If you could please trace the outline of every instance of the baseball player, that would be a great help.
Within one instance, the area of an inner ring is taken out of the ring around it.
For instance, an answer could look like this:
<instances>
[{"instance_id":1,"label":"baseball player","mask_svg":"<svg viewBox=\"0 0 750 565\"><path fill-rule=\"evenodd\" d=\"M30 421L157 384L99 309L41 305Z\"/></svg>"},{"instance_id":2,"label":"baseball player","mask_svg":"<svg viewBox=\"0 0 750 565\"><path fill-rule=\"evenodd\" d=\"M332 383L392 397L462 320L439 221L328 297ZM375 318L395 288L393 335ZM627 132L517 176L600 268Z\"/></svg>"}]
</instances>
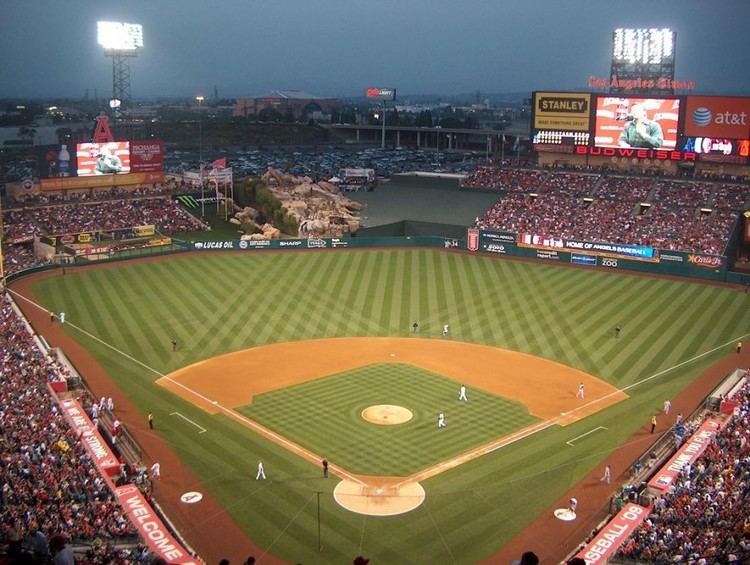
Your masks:
<instances>
[{"instance_id":1,"label":"baseball player","mask_svg":"<svg viewBox=\"0 0 750 565\"><path fill-rule=\"evenodd\" d=\"M448 335L449 331L449 326L448 324L444 324L443 326L443 330L442 335L444 336Z\"/></svg>"},{"instance_id":2,"label":"baseball player","mask_svg":"<svg viewBox=\"0 0 750 565\"><path fill-rule=\"evenodd\" d=\"M585 386L583 382L581 382L578 387L576 395L577 398L584 399L585 397Z\"/></svg>"},{"instance_id":3,"label":"baseball player","mask_svg":"<svg viewBox=\"0 0 750 565\"><path fill-rule=\"evenodd\" d=\"M64 324L65 322L65 312L61 312L59 315L59 318L60 324Z\"/></svg>"},{"instance_id":4,"label":"baseball player","mask_svg":"<svg viewBox=\"0 0 750 565\"><path fill-rule=\"evenodd\" d=\"M154 480L158 480L160 477L160 464L156 461L151 467L151 479Z\"/></svg>"},{"instance_id":5,"label":"baseball player","mask_svg":"<svg viewBox=\"0 0 750 565\"><path fill-rule=\"evenodd\" d=\"M569 508L574 514L576 511L578 502L576 498L572 497L569 501Z\"/></svg>"},{"instance_id":6,"label":"baseball player","mask_svg":"<svg viewBox=\"0 0 750 565\"><path fill-rule=\"evenodd\" d=\"M667 415L669 414L671 407L671 401L667 399L667 400L664 401L663 408L664 414Z\"/></svg>"},{"instance_id":7,"label":"baseball player","mask_svg":"<svg viewBox=\"0 0 750 565\"><path fill-rule=\"evenodd\" d=\"M606 484L611 484L611 467L608 463L605 468L604 473L601 479L600 478L600 482L606 482Z\"/></svg>"},{"instance_id":8,"label":"baseball player","mask_svg":"<svg viewBox=\"0 0 750 565\"><path fill-rule=\"evenodd\" d=\"M459 401L468 401L466 391L466 386L462 384L460 387L459 397Z\"/></svg>"},{"instance_id":9,"label":"baseball player","mask_svg":"<svg viewBox=\"0 0 750 565\"><path fill-rule=\"evenodd\" d=\"M114 409L114 404L113 399L112 397L108 397L107 400L107 411L111 413Z\"/></svg>"},{"instance_id":10,"label":"baseball player","mask_svg":"<svg viewBox=\"0 0 750 565\"><path fill-rule=\"evenodd\" d=\"M266 479L266 475L264 469L264 467L262 461L259 461L258 463L256 476L255 480L264 480Z\"/></svg>"},{"instance_id":11,"label":"baseball player","mask_svg":"<svg viewBox=\"0 0 750 565\"><path fill-rule=\"evenodd\" d=\"M438 416L437 425L439 430L440 429L446 427L445 418L444 413L440 412Z\"/></svg>"}]
</instances>

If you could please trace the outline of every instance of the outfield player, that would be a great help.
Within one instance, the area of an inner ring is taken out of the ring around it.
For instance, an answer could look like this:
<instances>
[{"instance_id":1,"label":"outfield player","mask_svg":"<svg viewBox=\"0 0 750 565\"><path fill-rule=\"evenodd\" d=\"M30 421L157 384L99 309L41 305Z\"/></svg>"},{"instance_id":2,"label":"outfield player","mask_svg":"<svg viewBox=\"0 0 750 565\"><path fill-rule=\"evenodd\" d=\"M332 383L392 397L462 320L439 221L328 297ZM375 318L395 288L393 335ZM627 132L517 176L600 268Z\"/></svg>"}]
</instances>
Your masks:
<instances>
[{"instance_id":1,"label":"outfield player","mask_svg":"<svg viewBox=\"0 0 750 565\"><path fill-rule=\"evenodd\" d=\"M266 479L266 475L264 469L264 467L262 461L259 461L258 463L256 475L256 480L264 480Z\"/></svg>"},{"instance_id":2,"label":"outfield player","mask_svg":"<svg viewBox=\"0 0 750 565\"><path fill-rule=\"evenodd\" d=\"M584 399L585 397L585 386L583 382L581 382L578 387L578 389L576 395L577 398Z\"/></svg>"},{"instance_id":3,"label":"outfield player","mask_svg":"<svg viewBox=\"0 0 750 565\"><path fill-rule=\"evenodd\" d=\"M466 390L466 386L462 384L460 387L459 400L460 401L468 401L467 396Z\"/></svg>"},{"instance_id":4,"label":"outfield player","mask_svg":"<svg viewBox=\"0 0 750 565\"><path fill-rule=\"evenodd\" d=\"M443 330L442 335L444 336L448 335L449 331L449 326L448 324L444 324L443 326Z\"/></svg>"},{"instance_id":5,"label":"outfield player","mask_svg":"<svg viewBox=\"0 0 750 565\"><path fill-rule=\"evenodd\" d=\"M446 427L445 418L444 413L440 412L442 413L439 413L437 423L438 429Z\"/></svg>"}]
</instances>

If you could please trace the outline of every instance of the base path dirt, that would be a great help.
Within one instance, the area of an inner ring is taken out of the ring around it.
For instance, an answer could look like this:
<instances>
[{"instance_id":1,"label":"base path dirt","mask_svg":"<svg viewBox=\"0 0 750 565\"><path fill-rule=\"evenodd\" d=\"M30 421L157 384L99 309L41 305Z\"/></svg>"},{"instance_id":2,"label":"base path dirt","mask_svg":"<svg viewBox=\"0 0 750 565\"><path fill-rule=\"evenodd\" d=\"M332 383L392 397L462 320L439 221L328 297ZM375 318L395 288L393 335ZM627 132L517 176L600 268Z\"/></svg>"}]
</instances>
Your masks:
<instances>
[{"instance_id":1,"label":"base path dirt","mask_svg":"<svg viewBox=\"0 0 750 565\"><path fill-rule=\"evenodd\" d=\"M218 413L223 408L234 408L249 404L256 395L376 363L407 363L465 384L524 404L532 415L547 420L566 415L559 423L564 425L604 409L628 397L601 379L571 367L535 356L489 346L440 339L375 337L371 338L333 338L281 343L257 347L212 358L180 369L158 380L159 384L211 413ZM576 398L579 383L584 383L586 399Z\"/></svg>"},{"instance_id":2,"label":"base path dirt","mask_svg":"<svg viewBox=\"0 0 750 565\"><path fill-rule=\"evenodd\" d=\"M321 456L236 411L237 407L249 404L256 395L373 364L410 364L453 379L471 388L480 389L524 404L532 415L539 417L542 421L438 463L409 477L375 477L355 474L333 463L330 472L344 479L337 487L336 501L344 507L355 512L380 516L402 514L419 506L424 499L424 491L420 482L554 425L566 425L627 398L625 394L598 378L567 366L529 355L493 347L439 339L409 338L333 338L267 345L223 355L182 368L158 380L159 384L212 414L222 413L312 463L320 462ZM361 413L363 418L380 425L401 423L409 419L412 414L401 406L370 406ZM576 396L582 384L586 399Z\"/></svg>"}]
</instances>

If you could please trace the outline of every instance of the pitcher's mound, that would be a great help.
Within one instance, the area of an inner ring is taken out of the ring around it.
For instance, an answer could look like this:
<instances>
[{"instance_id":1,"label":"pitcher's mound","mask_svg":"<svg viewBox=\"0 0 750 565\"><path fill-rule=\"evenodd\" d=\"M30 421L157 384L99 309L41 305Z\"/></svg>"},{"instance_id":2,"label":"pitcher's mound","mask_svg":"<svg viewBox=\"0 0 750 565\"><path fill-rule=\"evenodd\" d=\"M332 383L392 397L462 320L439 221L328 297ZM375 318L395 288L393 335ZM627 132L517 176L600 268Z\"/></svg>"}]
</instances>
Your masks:
<instances>
[{"instance_id":1,"label":"pitcher's mound","mask_svg":"<svg viewBox=\"0 0 750 565\"><path fill-rule=\"evenodd\" d=\"M425 492L420 483L412 481L402 483L376 482L372 484L364 484L346 479L344 479L334 488L334 497L337 503L348 510L361 514L376 516L391 516L406 513L418 507L425 500Z\"/></svg>"},{"instance_id":2,"label":"pitcher's mound","mask_svg":"<svg viewBox=\"0 0 750 565\"><path fill-rule=\"evenodd\" d=\"M371 423L382 425L393 425L407 422L413 418L413 413L408 409L401 406L391 405L373 405L364 409L361 414L362 418Z\"/></svg>"}]
</instances>

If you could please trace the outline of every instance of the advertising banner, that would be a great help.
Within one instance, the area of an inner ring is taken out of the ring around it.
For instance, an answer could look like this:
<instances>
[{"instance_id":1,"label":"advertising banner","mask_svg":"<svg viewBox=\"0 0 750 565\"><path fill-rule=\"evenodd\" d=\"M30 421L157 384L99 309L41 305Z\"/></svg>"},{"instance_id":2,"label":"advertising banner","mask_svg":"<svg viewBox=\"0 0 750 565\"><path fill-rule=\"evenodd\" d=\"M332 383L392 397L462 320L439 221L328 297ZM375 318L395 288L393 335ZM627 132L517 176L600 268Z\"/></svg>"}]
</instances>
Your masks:
<instances>
[{"instance_id":1,"label":"advertising banner","mask_svg":"<svg viewBox=\"0 0 750 565\"><path fill-rule=\"evenodd\" d=\"M695 463L724 425L723 421L715 418L708 418L700 427L677 451L672 457L648 482L648 486L663 492L668 490L674 483L685 465Z\"/></svg>"},{"instance_id":2,"label":"advertising banner","mask_svg":"<svg viewBox=\"0 0 750 565\"><path fill-rule=\"evenodd\" d=\"M653 248L648 247L624 244L600 243L595 243L569 239L555 238L556 237L534 234L519 234L518 239L518 245L522 246L540 248L548 248L572 251L586 251L602 255L612 255L634 259L658 261L658 255Z\"/></svg>"},{"instance_id":3,"label":"advertising banner","mask_svg":"<svg viewBox=\"0 0 750 565\"><path fill-rule=\"evenodd\" d=\"M151 236L155 234L155 225L145 225L143 226L136 226L132 228L134 234L138 237Z\"/></svg>"},{"instance_id":4,"label":"advertising banner","mask_svg":"<svg viewBox=\"0 0 750 565\"><path fill-rule=\"evenodd\" d=\"M655 149L672 150L676 148L677 144L680 98L646 98L599 96L596 101L595 136L594 145L598 147Z\"/></svg>"},{"instance_id":5,"label":"advertising banner","mask_svg":"<svg viewBox=\"0 0 750 565\"><path fill-rule=\"evenodd\" d=\"M130 145L128 141L119 141L104 143L81 143L76 146L77 158L77 176L111 175L116 174L125 174L131 172L130 159Z\"/></svg>"},{"instance_id":6,"label":"advertising banner","mask_svg":"<svg viewBox=\"0 0 750 565\"><path fill-rule=\"evenodd\" d=\"M538 92L533 92L533 99L534 109L533 128L539 130L555 130L589 132L590 127L591 94L581 93Z\"/></svg>"},{"instance_id":7,"label":"advertising banner","mask_svg":"<svg viewBox=\"0 0 750 565\"><path fill-rule=\"evenodd\" d=\"M171 564L186 564L203 565L201 562L192 557L188 551L176 540L135 485L128 484L113 489L119 503L123 508L131 521L154 554Z\"/></svg>"},{"instance_id":8,"label":"advertising banner","mask_svg":"<svg viewBox=\"0 0 750 565\"><path fill-rule=\"evenodd\" d=\"M744 242L746 243L750 243L750 212L745 212L744 215Z\"/></svg>"},{"instance_id":9,"label":"advertising banner","mask_svg":"<svg viewBox=\"0 0 750 565\"><path fill-rule=\"evenodd\" d=\"M592 266L596 266L598 262L598 259L596 255L587 255L575 253L571 253L570 260L572 264Z\"/></svg>"},{"instance_id":10,"label":"advertising banner","mask_svg":"<svg viewBox=\"0 0 750 565\"><path fill-rule=\"evenodd\" d=\"M77 161L76 156L76 148L74 144L52 145L41 146L36 148L37 156L37 163L40 179L55 178L75 177L77 173L76 166Z\"/></svg>"},{"instance_id":11,"label":"advertising banner","mask_svg":"<svg viewBox=\"0 0 750 565\"><path fill-rule=\"evenodd\" d=\"M157 184L163 182L163 172L157 172L153 173L137 173L81 177L57 178L40 179L40 187L42 191L53 191L92 188L106 188L116 186L141 185L150 184Z\"/></svg>"},{"instance_id":12,"label":"advertising banner","mask_svg":"<svg viewBox=\"0 0 750 565\"><path fill-rule=\"evenodd\" d=\"M79 434L84 446L98 468L103 475L114 476L119 474L120 465L119 462L94 427L91 421L81 405L75 399L67 399L60 402L63 414L69 422L74 430Z\"/></svg>"},{"instance_id":13,"label":"advertising banner","mask_svg":"<svg viewBox=\"0 0 750 565\"><path fill-rule=\"evenodd\" d=\"M614 516L594 538L575 556L585 560L588 565L599 563L606 563L609 558L613 556L624 541L628 539L639 525L645 521L649 514L648 508L632 503L628 503Z\"/></svg>"},{"instance_id":14,"label":"advertising banner","mask_svg":"<svg viewBox=\"0 0 750 565\"><path fill-rule=\"evenodd\" d=\"M164 147L162 141L130 141L130 164L132 173L147 172L159 172L164 170Z\"/></svg>"},{"instance_id":15,"label":"advertising banner","mask_svg":"<svg viewBox=\"0 0 750 565\"><path fill-rule=\"evenodd\" d=\"M686 101L686 106L684 132L686 136L737 139L750 139L750 97L689 96Z\"/></svg>"},{"instance_id":16,"label":"advertising banner","mask_svg":"<svg viewBox=\"0 0 750 565\"><path fill-rule=\"evenodd\" d=\"M396 88L372 87L366 87L365 94L368 99L375 100L379 100L392 101L396 99Z\"/></svg>"},{"instance_id":17,"label":"advertising banner","mask_svg":"<svg viewBox=\"0 0 750 565\"><path fill-rule=\"evenodd\" d=\"M750 140L746 139L737 139L706 137L685 137L681 144L681 150L684 151L694 152L702 156L732 156L746 158L750 155Z\"/></svg>"}]
</instances>

